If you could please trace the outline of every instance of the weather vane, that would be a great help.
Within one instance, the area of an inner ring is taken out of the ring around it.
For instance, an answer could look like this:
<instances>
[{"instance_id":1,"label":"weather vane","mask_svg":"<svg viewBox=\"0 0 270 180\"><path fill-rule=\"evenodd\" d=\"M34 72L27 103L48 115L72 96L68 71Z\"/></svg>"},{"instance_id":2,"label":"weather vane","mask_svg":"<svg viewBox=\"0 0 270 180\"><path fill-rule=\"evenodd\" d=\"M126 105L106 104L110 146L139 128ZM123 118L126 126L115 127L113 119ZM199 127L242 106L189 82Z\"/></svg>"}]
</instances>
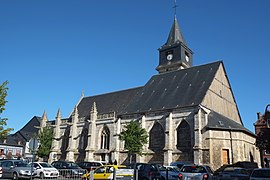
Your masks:
<instances>
[{"instance_id":1,"label":"weather vane","mask_svg":"<svg viewBox=\"0 0 270 180\"><path fill-rule=\"evenodd\" d=\"M178 6L176 2L176 0L174 0L174 7L173 5L174 10L174 14L176 17L176 10Z\"/></svg>"}]
</instances>

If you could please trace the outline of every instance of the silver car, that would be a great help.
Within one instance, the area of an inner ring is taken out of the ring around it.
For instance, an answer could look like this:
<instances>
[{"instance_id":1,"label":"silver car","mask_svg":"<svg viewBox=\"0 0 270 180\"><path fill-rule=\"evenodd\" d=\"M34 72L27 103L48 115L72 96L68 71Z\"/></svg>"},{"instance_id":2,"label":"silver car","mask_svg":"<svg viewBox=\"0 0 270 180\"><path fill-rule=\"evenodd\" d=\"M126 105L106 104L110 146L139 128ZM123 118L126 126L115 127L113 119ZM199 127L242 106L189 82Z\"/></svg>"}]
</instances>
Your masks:
<instances>
[{"instance_id":1,"label":"silver car","mask_svg":"<svg viewBox=\"0 0 270 180\"><path fill-rule=\"evenodd\" d=\"M257 168L253 170L250 176L250 180L270 180L270 168Z\"/></svg>"},{"instance_id":2,"label":"silver car","mask_svg":"<svg viewBox=\"0 0 270 180\"><path fill-rule=\"evenodd\" d=\"M201 165L185 165L181 168L180 172L179 177L180 180L212 180L213 178L213 172L209 166Z\"/></svg>"},{"instance_id":3,"label":"silver car","mask_svg":"<svg viewBox=\"0 0 270 180\"><path fill-rule=\"evenodd\" d=\"M36 174L35 170L25 162L21 160L15 160L9 159L11 160L3 160L1 161L2 173L2 178L11 178L15 180L22 178L26 179L30 179L32 175L34 177Z\"/></svg>"}]
</instances>

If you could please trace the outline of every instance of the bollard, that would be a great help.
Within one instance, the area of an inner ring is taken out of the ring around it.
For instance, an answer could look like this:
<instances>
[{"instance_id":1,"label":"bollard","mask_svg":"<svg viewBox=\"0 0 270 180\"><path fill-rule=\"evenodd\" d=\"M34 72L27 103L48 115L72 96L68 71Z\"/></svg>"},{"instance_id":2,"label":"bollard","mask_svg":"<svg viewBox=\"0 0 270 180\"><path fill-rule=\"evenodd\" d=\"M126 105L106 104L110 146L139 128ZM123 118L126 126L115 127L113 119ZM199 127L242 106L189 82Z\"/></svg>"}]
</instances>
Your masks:
<instances>
[{"instance_id":1,"label":"bollard","mask_svg":"<svg viewBox=\"0 0 270 180\"><path fill-rule=\"evenodd\" d=\"M135 176L135 180L136 180L140 179L138 177L138 169L135 169L134 172Z\"/></svg>"},{"instance_id":2,"label":"bollard","mask_svg":"<svg viewBox=\"0 0 270 180\"><path fill-rule=\"evenodd\" d=\"M88 180L94 180L94 171L92 169L90 172L90 179Z\"/></svg>"},{"instance_id":3,"label":"bollard","mask_svg":"<svg viewBox=\"0 0 270 180\"><path fill-rule=\"evenodd\" d=\"M116 171L114 167L113 168L113 180L116 180Z\"/></svg>"},{"instance_id":4,"label":"bollard","mask_svg":"<svg viewBox=\"0 0 270 180\"><path fill-rule=\"evenodd\" d=\"M166 180L170 179L168 177L168 169L166 167Z\"/></svg>"}]
</instances>

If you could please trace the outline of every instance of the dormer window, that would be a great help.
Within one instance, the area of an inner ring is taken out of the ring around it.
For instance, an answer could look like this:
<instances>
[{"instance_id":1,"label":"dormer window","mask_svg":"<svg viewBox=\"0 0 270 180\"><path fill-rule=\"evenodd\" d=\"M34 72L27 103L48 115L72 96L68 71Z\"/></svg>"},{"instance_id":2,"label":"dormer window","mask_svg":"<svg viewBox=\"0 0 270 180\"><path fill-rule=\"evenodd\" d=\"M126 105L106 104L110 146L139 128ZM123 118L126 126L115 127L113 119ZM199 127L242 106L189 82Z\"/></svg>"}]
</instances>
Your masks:
<instances>
[{"instance_id":1,"label":"dormer window","mask_svg":"<svg viewBox=\"0 0 270 180\"><path fill-rule=\"evenodd\" d=\"M222 121L218 121L220 126L224 126L224 123Z\"/></svg>"},{"instance_id":2,"label":"dormer window","mask_svg":"<svg viewBox=\"0 0 270 180\"><path fill-rule=\"evenodd\" d=\"M190 58L188 53L185 51L185 59L188 63L190 59Z\"/></svg>"}]
</instances>

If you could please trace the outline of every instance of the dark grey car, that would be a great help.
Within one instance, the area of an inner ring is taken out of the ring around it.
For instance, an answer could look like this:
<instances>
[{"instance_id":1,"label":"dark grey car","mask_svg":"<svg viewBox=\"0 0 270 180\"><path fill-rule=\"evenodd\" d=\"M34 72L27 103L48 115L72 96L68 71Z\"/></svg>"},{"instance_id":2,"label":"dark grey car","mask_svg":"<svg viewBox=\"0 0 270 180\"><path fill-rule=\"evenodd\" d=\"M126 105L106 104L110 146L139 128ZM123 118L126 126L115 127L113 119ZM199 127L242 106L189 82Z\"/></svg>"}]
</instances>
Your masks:
<instances>
[{"instance_id":1,"label":"dark grey car","mask_svg":"<svg viewBox=\"0 0 270 180\"><path fill-rule=\"evenodd\" d=\"M25 162L21 160L2 160L0 164L2 168L2 178L10 178L16 180L20 178L29 179L31 178L31 175L34 176L36 175L36 173L34 169L28 164Z\"/></svg>"},{"instance_id":2,"label":"dark grey car","mask_svg":"<svg viewBox=\"0 0 270 180\"><path fill-rule=\"evenodd\" d=\"M161 180L162 177L161 176L158 166L156 164L146 163L134 163L127 166L127 167L135 170L135 177L138 172L138 179L141 180Z\"/></svg>"},{"instance_id":3,"label":"dark grey car","mask_svg":"<svg viewBox=\"0 0 270 180\"><path fill-rule=\"evenodd\" d=\"M269 180L270 178L270 168L257 168L253 170L250 176L250 180Z\"/></svg>"},{"instance_id":4,"label":"dark grey car","mask_svg":"<svg viewBox=\"0 0 270 180\"><path fill-rule=\"evenodd\" d=\"M83 169L79 167L76 163L69 161L53 161L51 165L55 167L55 168L59 170L60 175L65 177L68 178L73 178L77 177L76 178L80 177L87 172Z\"/></svg>"},{"instance_id":5,"label":"dark grey car","mask_svg":"<svg viewBox=\"0 0 270 180\"><path fill-rule=\"evenodd\" d=\"M250 176L249 172L244 168L238 167L226 167L225 169L217 174L216 179L221 180L229 180L227 179L234 180L249 180L249 176Z\"/></svg>"}]
</instances>

